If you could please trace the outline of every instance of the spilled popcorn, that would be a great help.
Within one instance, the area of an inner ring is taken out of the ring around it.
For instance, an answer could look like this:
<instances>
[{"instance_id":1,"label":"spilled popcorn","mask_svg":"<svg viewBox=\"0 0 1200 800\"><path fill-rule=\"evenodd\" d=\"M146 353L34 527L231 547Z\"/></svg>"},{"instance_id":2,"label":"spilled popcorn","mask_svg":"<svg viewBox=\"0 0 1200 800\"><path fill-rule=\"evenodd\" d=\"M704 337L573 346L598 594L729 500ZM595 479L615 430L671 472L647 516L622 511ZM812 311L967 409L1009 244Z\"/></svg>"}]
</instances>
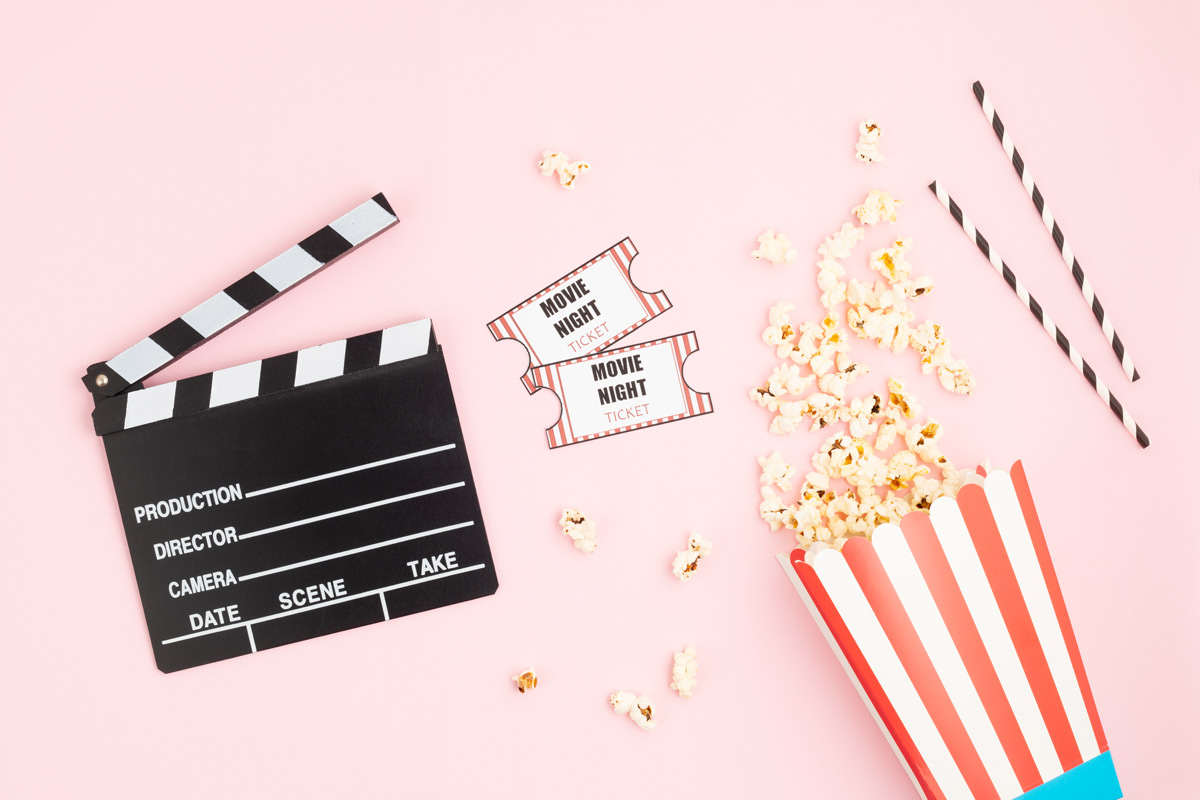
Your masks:
<instances>
[{"instance_id":1,"label":"spilled popcorn","mask_svg":"<svg viewBox=\"0 0 1200 800\"><path fill-rule=\"evenodd\" d=\"M878 149L878 143L883 133L882 127L872 120L864 120L859 125L859 138L856 144L856 158L861 161L867 163L884 160L883 156Z\"/></svg>"},{"instance_id":2,"label":"spilled popcorn","mask_svg":"<svg viewBox=\"0 0 1200 800\"><path fill-rule=\"evenodd\" d=\"M831 433L810 460L812 469L799 480L800 471L777 453L760 457L760 514L772 530L791 529L801 547L824 546L840 547L851 536L870 536L877 524L897 522L911 510L927 510L938 496L954 496L963 484L976 480L973 470L957 470L939 449L942 427L935 419L918 420L922 409L900 380L890 380L885 394L852 396L853 384L870 371L851 356L847 330L897 354L910 348L920 357L923 373L937 372L941 386L958 394L970 394L976 383L965 362L955 358L940 325L930 320L915 326L909 303L934 289L931 278L914 275L908 256L913 242L903 237L870 254L868 264L880 277L871 282L847 279L843 262L864 238L867 226L896 221L901 202L876 189L851 211L859 224L847 222L818 247L817 282L825 315L820 321L792 322L793 304L782 302L770 308L762 339L781 359L763 385L750 390L750 398L774 414L768 430L781 436L803 429ZM798 482L796 497L785 500Z\"/></svg>"},{"instance_id":3,"label":"spilled popcorn","mask_svg":"<svg viewBox=\"0 0 1200 800\"><path fill-rule=\"evenodd\" d=\"M573 188L576 179L591 168L588 162L581 161L571 162L565 153L553 151L544 151L543 158L538 165L542 175L548 177L557 173L561 187L569 189Z\"/></svg>"},{"instance_id":4,"label":"spilled popcorn","mask_svg":"<svg viewBox=\"0 0 1200 800\"><path fill-rule=\"evenodd\" d=\"M595 523L588 519L580 512L574 509L564 509L559 522L562 528L562 532L573 540L575 547L588 553L594 553L596 548L596 542Z\"/></svg>"},{"instance_id":5,"label":"spilled popcorn","mask_svg":"<svg viewBox=\"0 0 1200 800\"><path fill-rule=\"evenodd\" d=\"M696 570L701 559L709 555L712 549L712 542L697 534L692 534L689 538L687 550L678 551L672 563L672 572L680 581L688 581Z\"/></svg>"},{"instance_id":6,"label":"spilled popcorn","mask_svg":"<svg viewBox=\"0 0 1200 800\"><path fill-rule=\"evenodd\" d=\"M898 218L897 210L903 201L896 200L887 193L880 190L871 190L862 204L853 208L852 212L862 225L873 225L881 221L896 222Z\"/></svg>"},{"instance_id":7,"label":"spilled popcorn","mask_svg":"<svg viewBox=\"0 0 1200 800\"><path fill-rule=\"evenodd\" d=\"M512 680L516 683L518 691L521 693L535 689L538 684L538 678L536 674L533 670L527 670L518 675L512 676Z\"/></svg>"},{"instance_id":8,"label":"spilled popcorn","mask_svg":"<svg viewBox=\"0 0 1200 800\"><path fill-rule=\"evenodd\" d=\"M758 237L758 248L750 252L755 259L765 259L774 264L795 261L797 251L791 248L791 244L787 237L782 234L776 235L773 230L769 230Z\"/></svg>"},{"instance_id":9,"label":"spilled popcorn","mask_svg":"<svg viewBox=\"0 0 1200 800\"><path fill-rule=\"evenodd\" d=\"M654 709L652 701L645 695L639 696L627 691L619 691L612 694L609 699L611 705L614 711L619 714L627 714L641 730L652 730L658 722L653 718Z\"/></svg>"},{"instance_id":10,"label":"spilled popcorn","mask_svg":"<svg viewBox=\"0 0 1200 800\"><path fill-rule=\"evenodd\" d=\"M794 468L783 460L777 451L770 456L758 458L758 463L762 471L761 482L766 485L778 486L781 491L790 492L792 487L791 479L795 473Z\"/></svg>"},{"instance_id":11,"label":"spilled popcorn","mask_svg":"<svg viewBox=\"0 0 1200 800\"><path fill-rule=\"evenodd\" d=\"M698 684L697 674L698 670L698 663L695 657L695 650L693 646L686 646L683 651L674 653L673 661L671 689L675 691L683 698L689 698L693 696L694 691Z\"/></svg>"},{"instance_id":12,"label":"spilled popcorn","mask_svg":"<svg viewBox=\"0 0 1200 800\"><path fill-rule=\"evenodd\" d=\"M922 371L927 374L936 370L940 382L944 389L961 394L971 394L976 384L975 379L962 360L954 358L950 352L950 344L943 336L940 325L928 320L910 332L910 343L914 350L920 355Z\"/></svg>"}]
</instances>

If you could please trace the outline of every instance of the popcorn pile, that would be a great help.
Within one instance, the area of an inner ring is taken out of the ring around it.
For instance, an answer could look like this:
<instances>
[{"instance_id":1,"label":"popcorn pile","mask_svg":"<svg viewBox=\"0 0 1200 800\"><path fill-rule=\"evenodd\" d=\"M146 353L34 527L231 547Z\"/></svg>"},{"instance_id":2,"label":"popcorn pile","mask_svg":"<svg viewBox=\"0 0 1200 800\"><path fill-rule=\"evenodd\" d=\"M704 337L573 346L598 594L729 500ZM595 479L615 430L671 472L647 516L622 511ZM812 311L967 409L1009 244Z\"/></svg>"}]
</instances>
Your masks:
<instances>
[{"instance_id":1,"label":"popcorn pile","mask_svg":"<svg viewBox=\"0 0 1200 800\"><path fill-rule=\"evenodd\" d=\"M695 657L695 647L688 646L682 651L674 653L674 657L672 669L672 681L669 687L678 693L681 698L689 698L693 696L694 691L698 684L698 663Z\"/></svg>"},{"instance_id":2,"label":"popcorn pile","mask_svg":"<svg viewBox=\"0 0 1200 800\"><path fill-rule=\"evenodd\" d=\"M596 542L595 523L588 519L580 512L574 509L564 509L559 522L563 534L569 536L573 541L575 547L588 553L594 553L596 548Z\"/></svg>"},{"instance_id":3,"label":"popcorn pile","mask_svg":"<svg viewBox=\"0 0 1200 800\"><path fill-rule=\"evenodd\" d=\"M697 569L699 561L710 554L712 550L712 542L697 534L692 534L689 538L687 550L678 551L672 563L673 574L681 581L688 581Z\"/></svg>"},{"instance_id":4,"label":"popcorn pile","mask_svg":"<svg viewBox=\"0 0 1200 800\"><path fill-rule=\"evenodd\" d=\"M582 161L571 162L565 153L553 151L544 151L543 158L538 165L542 175L548 177L556 173L559 178L560 185L568 189L572 189L576 179L591 168L589 163Z\"/></svg>"},{"instance_id":5,"label":"popcorn pile","mask_svg":"<svg viewBox=\"0 0 1200 800\"><path fill-rule=\"evenodd\" d=\"M872 120L864 120L859 125L859 138L856 144L856 159L866 163L885 160L883 156L878 149L878 143L883 133L882 127Z\"/></svg>"},{"instance_id":6,"label":"popcorn pile","mask_svg":"<svg viewBox=\"0 0 1200 800\"><path fill-rule=\"evenodd\" d=\"M873 340L877 346L898 353L910 347L920 356L923 373L937 372L942 387L959 394L970 394L976 383L965 362L953 357L951 347L938 324L929 319L912 328L915 315L908 307L908 302L933 290L933 281L926 276L914 277L906 255L911 248L911 239L898 239L893 245L871 253L869 264L883 279L869 283L853 279L846 281L842 262L865 236L867 227L884 220L895 222L900 202L877 190L871 192L863 203L852 210L860 225L847 222L818 248L817 281L826 315L821 321L793 325L789 316L794 306L783 301L770 309L762 341L775 347L777 357L784 360L768 378L764 386L752 390L751 397L778 415L772 423L773 432L790 433L799 426L802 417L811 417L814 430L847 415L836 408L844 403L847 386L868 371L849 356L850 343L842 325L841 305L848 304L844 320L858 338ZM818 391L804 398L800 397L814 382Z\"/></svg>"},{"instance_id":7,"label":"popcorn pile","mask_svg":"<svg viewBox=\"0 0 1200 800\"><path fill-rule=\"evenodd\" d=\"M627 714L641 730L651 730L657 725L657 721L653 718L654 708L652 701L645 695L639 696L627 691L619 691L610 695L609 701L614 711L619 714Z\"/></svg>"},{"instance_id":8,"label":"popcorn pile","mask_svg":"<svg viewBox=\"0 0 1200 800\"><path fill-rule=\"evenodd\" d=\"M777 453L758 458L762 469L760 514L773 531L785 528L794 531L799 547L831 546L839 549L850 536L870 536L878 524L897 523L910 511L928 511L935 499L944 496L954 497L963 485L980 481L974 470L957 470L937 445L944 431L935 418L913 421L920 413L920 408L898 380L889 381L887 400L875 393L862 401L846 432L829 436L811 458L812 470L806 474L793 502L786 502L779 492L790 493L797 470ZM888 454L896 444L903 446ZM835 481L846 487L839 491Z\"/></svg>"},{"instance_id":9,"label":"popcorn pile","mask_svg":"<svg viewBox=\"0 0 1200 800\"><path fill-rule=\"evenodd\" d=\"M826 315L820 322L791 323L792 304L781 302L770 309L763 339L782 360L763 385L750 391L751 398L775 414L769 431L783 436L805 427L813 431L844 423L846 432L829 436L811 459L812 470L805 475L796 500L787 504L779 494L792 492L798 471L777 453L757 459L762 470L760 515L775 530L785 527L794 531L801 547L841 546L849 536L869 536L876 526L885 522L897 523L910 510L926 510L938 496L953 496L975 473L957 470L938 448L943 429L935 419L918 420L922 409L899 380L889 380L887 393L849 398L850 385L869 370L852 358L840 307L847 303L846 323L856 336L898 353L910 347L920 356L923 373L937 372L942 387L959 394L970 394L976 383L965 362L955 359L939 325L928 320L913 328L908 302L931 291L934 283L927 277L912 277L912 266L905 258L912 242L905 238L871 254L869 265L883 277L870 284L846 277L841 263L866 236L866 227L884 220L894 223L900 203L885 192L873 191L852 211L859 224L847 222L818 248L817 281Z\"/></svg>"}]
</instances>

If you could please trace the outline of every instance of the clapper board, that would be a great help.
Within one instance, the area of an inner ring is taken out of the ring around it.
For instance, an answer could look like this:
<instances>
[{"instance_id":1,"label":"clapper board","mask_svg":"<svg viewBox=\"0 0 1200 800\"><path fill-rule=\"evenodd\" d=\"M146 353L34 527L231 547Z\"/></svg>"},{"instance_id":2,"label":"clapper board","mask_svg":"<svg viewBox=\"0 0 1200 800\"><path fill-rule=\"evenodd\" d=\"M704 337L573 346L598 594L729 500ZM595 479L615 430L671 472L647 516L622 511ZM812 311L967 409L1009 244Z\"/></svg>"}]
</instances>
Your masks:
<instances>
[{"instance_id":1,"label":"clapper board","mask_svg":"<svg viewBox=\"0 0 1200 800\"><path fill-rule=\"evenodd\" d=\"M95 398L94 427L103 440L157 665L166 673L495 593L497 581L446 366L430 320L422 320L174 382L145 387L142 380L398 222L384 195L379 194L111 360L90 366L83 380Z\"/></svg>"}]
</instances>

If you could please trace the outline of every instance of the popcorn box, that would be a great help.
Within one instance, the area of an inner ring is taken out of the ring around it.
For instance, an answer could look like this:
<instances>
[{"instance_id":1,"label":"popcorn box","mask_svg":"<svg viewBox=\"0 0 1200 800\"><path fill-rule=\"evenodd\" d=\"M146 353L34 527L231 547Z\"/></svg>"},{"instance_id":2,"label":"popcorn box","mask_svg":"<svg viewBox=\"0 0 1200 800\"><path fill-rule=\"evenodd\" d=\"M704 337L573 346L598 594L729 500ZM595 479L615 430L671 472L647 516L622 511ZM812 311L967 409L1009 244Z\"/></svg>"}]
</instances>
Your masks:
<instances>
[{"instance_id":1,"label":"popcorn box","mask_svg":"<svg viewBox=\"0 0 1200 800\"><path fill-rule=\"evenodd\" d=\"M839 551L829 549L809 554L800 549L778 558L918 790L925 800L1117 800L1122 794L1059 585L1020 461L1008 471L993 470L980 485L966 485L955 499L940 498L928 514L909 513L899 527L888 524L877 527L872 539L853 538Z\"/></svg>"}]
</instances>

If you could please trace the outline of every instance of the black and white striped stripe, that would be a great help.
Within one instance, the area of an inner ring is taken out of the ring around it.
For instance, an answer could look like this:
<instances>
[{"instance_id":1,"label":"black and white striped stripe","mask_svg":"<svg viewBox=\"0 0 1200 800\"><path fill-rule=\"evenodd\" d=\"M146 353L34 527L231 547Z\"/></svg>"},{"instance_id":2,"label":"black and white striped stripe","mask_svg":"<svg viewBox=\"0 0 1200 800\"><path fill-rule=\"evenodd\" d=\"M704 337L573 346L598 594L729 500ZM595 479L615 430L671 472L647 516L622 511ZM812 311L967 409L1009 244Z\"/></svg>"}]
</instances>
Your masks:
<instances>
[{"instance_id":1,"label":"black and white striped stripe","mask_svg":"<svg viewBox=\"0 0 1200 800\"><path fill-rule=\"evenodd\" d=\"M93 422L97 435L104 435L166 419L173 418L428 354L437 348L430 319L426 319L172 382L141 389L133 389L110 398L99 399L93 413Z\"/></svg>"},{"instance_id":2,"label":"black and white striped stripe","mask_svg":"<svg viewBox=\"0 0 1200 800\"><path fill-rule=\"evenodd\" d=\"M189 351L395 224L399 221L384 195L380 193L286 251L110 360L89 367L83 379L89 390L100 397L111 397L157 372Z\"/></svg>"},{"instance_id":3,"label":"black and white striped stripe","mask_svg":"<svg viewBox=\"0 0 1200 800\"><path fill-rule=\"evenodd\" d=\"M973 91L983 111L1039 213L1046 228L1051 235L1062 257L1111 346L1121 363L1123 371L1131 381L1137 381L1140 376L1106 312L1080 265L1056 220L1046 205L1043 195L1035 183L1024 161L995 110L981 83L977 81L973 85Z\"/></svg>"},{"instance_id":4,"label":"black and white striped stripe","mask_svg":"<svg viewBox=\"0 0 1200 800\"><path fill-rule=\"evenodd\" d=\"M935 180L929 187L966 233L1031 313L1042 325L1075 367L1085 378L1143 448L1148 447L1150 443L1149 438L1119 401L1096 374L1094 370L1082 357L1041 306L989 244L985 238L964 214L959 206Z\"/></svg>"}]
</instances>

